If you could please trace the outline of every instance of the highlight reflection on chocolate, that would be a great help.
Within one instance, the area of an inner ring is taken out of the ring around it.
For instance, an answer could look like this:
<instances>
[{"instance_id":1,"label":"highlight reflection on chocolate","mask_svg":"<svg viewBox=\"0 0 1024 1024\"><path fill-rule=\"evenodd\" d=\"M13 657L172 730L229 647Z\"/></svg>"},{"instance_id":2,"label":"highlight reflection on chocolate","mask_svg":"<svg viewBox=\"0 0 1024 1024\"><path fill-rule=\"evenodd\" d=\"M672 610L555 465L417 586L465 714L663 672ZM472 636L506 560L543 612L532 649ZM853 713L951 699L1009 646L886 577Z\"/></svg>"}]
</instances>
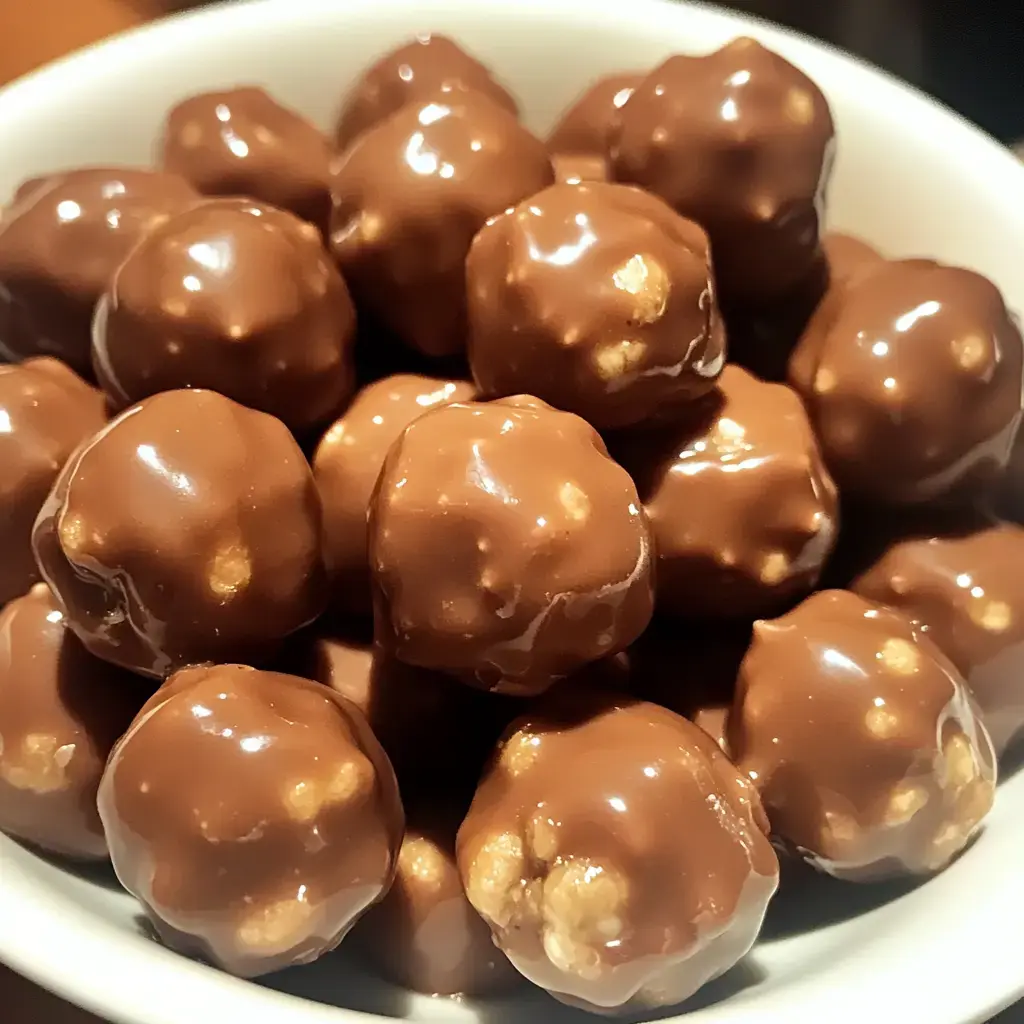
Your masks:
<instances>
[{"instance_id":1,"label":"highlight reflection on chocolate","mask_svg":"<svg viewBox=\"0 0 1024 1024\"><path fill-rule=\"evenodd\" d=\"M607 75L595 81L562 113L547 139L548 149L556 158L563 155L581 156L585 155L605 159L610 155L619 125L621 111L644 76L637 72L625 72Z\"/></svg>"}]
</instances>

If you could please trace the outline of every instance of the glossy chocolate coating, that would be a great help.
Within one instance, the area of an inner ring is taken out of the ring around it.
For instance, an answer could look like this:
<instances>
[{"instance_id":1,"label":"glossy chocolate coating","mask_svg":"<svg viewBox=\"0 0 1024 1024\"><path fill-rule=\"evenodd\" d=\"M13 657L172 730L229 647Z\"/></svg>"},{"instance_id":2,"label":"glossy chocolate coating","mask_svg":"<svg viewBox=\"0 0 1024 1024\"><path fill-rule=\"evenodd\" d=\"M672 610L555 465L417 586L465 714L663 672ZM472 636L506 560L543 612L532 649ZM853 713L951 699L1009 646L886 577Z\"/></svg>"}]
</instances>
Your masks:
<instances>
[{"instance_id":1,"label":"glossy chocolate coating","mask_svg":"<svg viewBox=\"0 0 1024 1024\"><path fill-rule=\"evenodd\" d=\"M57 173L32 181L33 187L20 189L0 221L0 356L17 359L39 354L56 355L81 374L90 374L90 328L95 305L115 271L142 235L159 221L196 200L196 193L185 180L175 175L131 168L89 168Z\"/></svg>"},{"instance_id":2,"label":"glossy chocolate coating","mask_svg":"<svg viewBox=\"0 0 1024 1024\"><path fill-rule=\"evenodd\" d=\"M0 545L0 606L25 592L40 577L30 545L34 521L56 477L75 447L107 421L103 396L62 363L49 357L39 357L14 365L0 365Z\"/></svg>"},{"instance_id":3,"label":"glossy chocolate coating","mask_svg":"<svg viewBox=\"0 0 1024 1024\"><path fill-rule=\"evenodd\" d=\"M458 861L469 899L491 927L497 943L523 975L561 1000L604 1013L677 1004L739 960L752 945L778 880L778 861L766 837L767 825L754 789L704 733L686 720L653 704L623 702L588 708L583 714L558 708L533 712L511 726L458 834Z\"/></svg>"},{"instance_id":4,"label":"glossy chocolate coating","mask_svg":"<svg viewBox=\"0 0 1024 1024\"><path fill-rule=\"evenodd\" d=\"M414 420L389 452L370 509L370 552L375 591L376 628L382 642L406 663L447 671L476 687L523 695L539 692L590 662L623 649L643 631L651 616L653 600L651 536L632 481L611 459L595 430L575 415L555 411L536 399L524 396L499 402L451 404Z\"/></svg>"},{"instance_id":5,"label":"glossy chocolate coating","mask_svg":"<svg viewBox=\"0 0 1024 1024\"><path fill-rule=\"evenodd\" d=\"M187 664L236 657L251 660L269 657L279 642L318 615L326 597L320 505L311 472L300 450L281 422L210 391L171 391L152 397L124 412L74 454L61 473L36 522L33 545L42 574L57 594L73 630L93 654L140 673L159 677Z\"/></svg>"},{"instance_id":6,"label":"glossy chocolate coating","mask_svg":"<svg viewBox=\"0 0 1024 1024\"><path fill-rule=\"evenodd\" d=\"M99 382L120 408L159 392L185 387L210 388L253 408L275 415L298 434L331 420L354 391L353 347L356 315L345 284L312 226L280 210L242 198L202 201L152 230L129 255L98 305L93 330L93 360Z\"/></svg>"},{"instance_id":7,"label":"glossy chocolate coating","mask_svg":"<svg viewBox=\"0 0 1024 1024\"><path fill-rule=\"evenodd\" d=\"M605 158L609 155L619 124L620 112L644 77L640 72L611 74L597 80L579 96L562 114L548 136L548 148L554 154L586 154Z\"/></svg>"},{"instance_id":8,"label":"glossy chocolate coating","mask_svg":"<svg viewBox=\"0 0 1024 1024\"><path fill-rule=\"evenodd\" d=\"M400 373L375 382L362 389L345 412L324 435L314 454L313 469L324 512L324 526L327 562L333 577L332 604L351 613L368 613L371 609L366 522L369 502L389 448L413 420L431 408L455 401L468 401L475 397L476 389L471 383Z\"/></svg>"},{"instance_id":9,"label":"glossy chocolate coating","mask_svg":"<svg viewBox=\"0 0 1024 1024\"><path fill-rule=\"evenodd\" d=\"M296 112L278 103L260 87L247 86L195 95L176 105L167 115L161 147L162 166L186 178L204 195L250 197L291 212L326 233L331 209L330 186L331 146L326 136Z\"/></svg>"},{"instance_id":10,"label":"glossy chocolate coating","mask_svg":"<svg viewBox=\"0 0 1024 1024\"><path fill-rule=\"evenodd\" d=\"M56 853L79 859L105 858L108 850L96 807L97 790L109 752L130 724L149 691L146 682L89 655L70 631L65 629L61 610L46 584L38 584L0 610L0 830Z\"/></svg>"},{"instance_id":11,"label":"glossy chocolate coating","mask_svg":"<svg viewBox=\"0 0 1024 1024\"><path fill-rule=\"evenodd\" d=\"M820 256L819 232L831 163L834 129L828 105L819 88L801 71L751 38L738 38L708 56L672 56L640 82L623 110L614 156L616 179L636 183L663 197L682 214L702 224L710 235L719 283L729 301L762 303L789 293L811 274Z\"/></svg>"},{"instance_id":12,"label":"glossy chocolate coating","mask_svg":"<svg viewBox=\"0 0 1024 1024\"><path fill-rule=\"evenodd\" d=\"M362 913L388 891L405 823L392 768L359 711L332 691L307 680L235 664L187 668L170 679L114 749L99 789L99 808L117 877L143 904L162 940L183 952L204 957L233 974L250 977L313 960L336 946Z\"/></svg>"},{"instance_id":13,"label":"glossy chocolate coating","mask_svg":"<svg viewBox=\"0 0 1024 1024\"><path fill-rule=\"evenodd\" d=\"M516 101L492 76L487 68L445 35L423 33L385 55L363 73L346 97L335 131L335 142L338 150L344 150L361 134L407 105L439 92L475 91L483 94L515 116L519 114Z\"/></svg>"},{"instance_id":14,"label":"glossy chocolate coating","mask_svg":"<svg viewBox=\"0 0 1024 1024\"><path fill-rule=\"evenodd\" d=\"M439 93L407 106L363 134L338 162L333 181L332 249L358 304L411 347L431 357L462 353L466 339L466 297L465 260L473 237L489 218L552 183L553 171L544 145L519 124L514 115L479 93Z\"/></svg>"},{"instance_id":15,"label":"glossy chocolate coating","mask_svg":"<svg viewBox=\"0 0 1024 1024\"><path fill-rule=\"evenodd\" d=\"M682 617L751 619L776 613L814 587L835 540L838 526L838 494L820 456L809 421L798 396L786 386L761 382L742 369L729 364L722 375L716 393L708 398L706 412L654 436L630 439L615 454L636 481L651 522L657 553L657 601L660 611Z\"/></svg>"},{"instance_id":16,"label":"glossy chocolate coating","mask_svg":"<svg viewBox=\"0 0 1024 1024\"><path fill-rule=\"evenodd\" d=\"M753 643L740 669L736 699L728 720L728 741L736 764L756 782L775 835L821 870L854 881L940 870L965 846L992 805L995 782L994 752L988 734L976 714L962 678L950 661L902 615L845 591L821 591L779 619L755 623Z\"/></svg>"},{"instance_id":17,"label":"glossy chocolate coating","mask_svg":"<svg viewBox=\"0 0 1024 1024\"><path fill-rule=\"evenodd\" d=\"M943 498L977 497L977 488L994 481L1007 462L1021 416L1024 344L995 284L973 272L924 260L885 261L855 279L815 317L790 360L789 377L805 401L828 466L845 496L890 504L919 504Z\"/></svg>"},{"instance_id":18,"label":"glossy chocolate coating","mask_svg":"<svg viewBox=\"0 0 1024 1024\"><path fill-rule=\"evenodd\" d=\"M913 621L955 664L968 683L998 754L1024 726L1024 528L1007 523L989 522L982 525L974 523L963 531L910 538L895 544L851 586L865 598L896 608Z\"/></svg>"},{"instance_id":19,"label":"glossy chocolate coating","mask_svg":"<svg viewBox=\"0 0 1024 1024\"><path fill-rule=\"evenodd\" d=\"M838 232L827 232L822 239L822 245L829 268L830 286L843 284L860 275L863 271L871 269L885 260L881 253L867 242L856 236Z\"/></svg>"},{"instance_id":20,"label":"glossy chocolate coating","mask_svg":"<svg viewBox=\"0 0 1024 1024\"><path fill-rule=\"evenodd\" d=\"M529 392L604 429L631 427L671 415L711 389L725 362L725 334L716 304L707 237L699 226L678 216L662 201L630 186L602 184L556 184L490 220L474 239L466 265L469 320L469 361L476 381L484 395L497 396Z\"/></svg>"},{"instance_id":21,"label":"glossy chocolate coating","mask_svg":"<svg viewBox=\"0 0 1024 1024\"><path fill-rule=\"evenodd\" d=\"M551 158L555 181L561 184L578 184L586 182L608 182L611 177L610 167L606 158L597 155L567 153L569 154L552 154Z\"/></svg>"}]
</instances>

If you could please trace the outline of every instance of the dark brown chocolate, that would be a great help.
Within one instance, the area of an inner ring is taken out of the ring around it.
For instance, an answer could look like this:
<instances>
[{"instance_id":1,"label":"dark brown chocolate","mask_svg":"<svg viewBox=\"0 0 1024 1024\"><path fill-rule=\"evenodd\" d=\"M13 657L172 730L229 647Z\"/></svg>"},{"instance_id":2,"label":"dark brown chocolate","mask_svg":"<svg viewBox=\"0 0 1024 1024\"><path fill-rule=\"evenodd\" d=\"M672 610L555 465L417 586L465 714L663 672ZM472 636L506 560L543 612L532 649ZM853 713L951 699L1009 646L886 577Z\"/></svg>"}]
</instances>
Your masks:
<instances>
[{"instance_id":1,"label":"dark brown chocolate","mask_svg":"<svg viewBox=\"0 0 1024 1024\"><path fill-rule=\"evenodd\" d=\"M547 139L549 151L554 154L589 155L601 158L609 157L619 126L621 110L645 76L638 72L624 72L604 76L593 83L562 113Z\"/></svg>"},{"instance_id":2,"label":"dark brown chocolate","mask_svg":"<svg viewBox=\"0 0 1024 1024\"><path fill-rule=\"evenodd\" d=\"M182 101L168 112L161 144L161 158L164 168L187 179L204 195L250 197L288 211L326 233L331 210L330 183L331 146L326 136L298 113L278 103L260 87L244 86L226 90L198 94Z\"/></svg>"},{"instance_id":3,"label":"dark brown chocolate","mask_svg":"<svg viewBox=\"0 0 1024 1024\"><path fill-rule=\"evenodd\" d=\"M885 261L854 279L816 314L790 360L789 379L804 399L828 465L845 497L891 504L920 504L939 499L977 498L977 491L994 482L1006 464L1021 419L1024 344L995 284L971 271L923 260Z\"/></svg>"},{"instance_id":4,"label":"dark brown chocolate","mask_svg":"<svg viewBox=\"0 0 1024 1024\"><path fill-rule=\"evenodd\" d=\"M129 255L98 305L93 330L93 360L98 379L119 409L159 392L185 387L210 388L253 408L273 414L298 434L331 421L354 391L353 351L356 315L344 281L324 249L316 229L292 215L249 199L221 199L200 202L151 231Z\"/></svg>"},{"instance_id":5,"label":"dark brown chocolate","mask_svg":"<svg viewBox=\"0 0 1024 1024\"><path fill-rule=\"evenodd\" d=\"M107 419L103 396L57 359L37 357L15 365L0 365L0 541L0 606L24 593L40 577L31 548L31 536L34 521L56 477L76 446L102 426Z\"/></svg>"},{"instance_id":6,"label":"dark brown chocolate","mask_svg":"<svg viewBox=\"0 0 1024 1024\"><path fill-rule=\"evenodd\" d=\"M67 463L37 519L32 543L42 574L57 594L72 629L93 654L140 673L159 677L187 664L228 658L263 659L273 653L279 642L320 614L326 597L320 506L312 474L300 449L279 420L239 405L213 391L167 391L130 408L81 447Z\"/></svg>"},{"instance_id":7,"label":"dark brown chocolate","mask_svg":"<svg viewBox=\"0 0 1024 1024\"><path fill-rule=\"evenodd\" d=\"M818 86L801 71L751 38L739 38L707 56L672 56L640 82L620 114L621 125L613 156L616 179L641 185L664 198L683 215L699 222L710 235L719 284L728 302L764 303L788 294L810 276L821 257L819 234L832 158L834 129L829 107Z\"/></svg>"},{"instance_id":8,"label":"dark brown chocolate","mask_svg":"<svg viewBox=\"0 0 1024 1024\"><path fill-rule=\"evenodd\" d=\"M651 536L632 480L610 458L598 434L579 417L552 409L533 397L520 396L496 402L451 404L414 420L389 452L370 509L370 554L375 590L376 629L384 645L409 664L446 671L479 688L524 695L538 693L584 665L625 648L645 629L653 610Z\"/></svg>"},{"instance_id":9,"label":"dark brown chocolate","mask_svg":"<svg viewBox=\"0 0 1024 1024\"><path fill-rule=\"evenodd\" d=\"M740 668L736 701L729 715L727 737L734 760L758 787L775 835L817 867L837 877L857 881L940 870L964 847L992 806L996 777L992 744L955 666L902 615L845 591L821 591L779 619L755 623L753 643Z\"/></svg>"},{"instance_id":10,"label":"dark brown chocolate","mask_svg":"<svg viewBox=\"0 0 1024 1024\"><path fill-rule=\"evenodd\" d=\"M39 354L56 355L81 374L90 374L90 330L95 304L121 262L148 229L197 199L196 192L179 176L132 168L90 168L57 173L32 181L32 187L21 188L0 221L0 357L17 359Z\"/></svg>"},{"instance_id":11,"label":"dark brown chocolate","mask_svg":"<svg viewBox=\"0 0 1024 1024\"><path fill-rule=\"evenodd\" d=\"M778 881L778 861L766 837L767 825L754 789L701 730L678 715L647 703L606 703L575 711L558 707L529 714L511 726L459 832L456 854L468 897L493 930L496 942L523 975L562 1001L606 1013L673 1005L734 964L752 945Z\"/></svg>"},{"instance_id":12,"label":"dark brown chocolate","mask_svg":"<svg viewBox=\"0 0 1024 1024\"><path fill-rule=\"evenodd\" d=\"M359 711L329 689L299 678L234 664L185 668L161 689L113 751L99 790L99 808L115 869L123 885L142 902L163 941L185 953L202 956L233 974L248 977L311 961L337 946L361 914L385 894L392 880L405 822L392 768Z\"/></svg>"},{"instance_id":13,"label":"dark brown chocolate","mask_svg":"<svg viewBox=\"0 0 1024 1024\"><path fill-rule=\"evenodd\" d=\"M152 689L150 684L89 655L64 624L63 614L47 586L39 583L0 610L0 830L52 852L78 859L103 859L108 849L96 807L97 791L108 755Z\"/></svg>"},{"instance_id":14,"label":"dark brown chocolate","mask_svg":"<svg viewBox=\"0 0 1024 1024\"><path fill-rule=\"evenodd\" d=\"M544 145L519 124L515 116L480 93L434 94L407 106L363 134L338 161L333 181L332 249L358 304L415 350L434 357L464 352L466 340L466 300L465 259L474 235L491 215L497 214L553 182L553 171Z\"/></svg>"},{"instance_id":15,"label":"dark brown chocolate","mask_svg":"<svg viewBox=\"0 0 1024 1024\"><path fill-rule=\"evenodd\" d=\"M630 427L671 416L713 387L725 361L725 335L717 307L707 237L699 226L678 216L664 202L633 187L593 183L582 185L557 184L523 201L515 208L490 220L474 239L466 265L469 319L469 361L482 394L496 396L530 392L562 409L579 414L600 430Z\"/></svg>"}]
</instances>

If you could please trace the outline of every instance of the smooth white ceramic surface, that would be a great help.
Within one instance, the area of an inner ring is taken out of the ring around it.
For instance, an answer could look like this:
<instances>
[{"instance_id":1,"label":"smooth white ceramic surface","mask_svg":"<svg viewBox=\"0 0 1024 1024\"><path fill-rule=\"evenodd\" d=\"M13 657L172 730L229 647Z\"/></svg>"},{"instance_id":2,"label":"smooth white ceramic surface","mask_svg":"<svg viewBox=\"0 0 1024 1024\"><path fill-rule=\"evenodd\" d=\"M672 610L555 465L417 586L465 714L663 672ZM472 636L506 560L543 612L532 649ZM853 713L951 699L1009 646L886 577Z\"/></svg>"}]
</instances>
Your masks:
<instances>
[{"instance_id":1,"label":"smooth white ceramic surface","mask_svg":"<svg viewBox=\"0 0 1024 1024\"><path fill-rule=\"evenodd\" d=\"M0 197L31 173L82 163L146 162L166 107L189 92L240 82L259 82L327 127L345 85L371 58L420 29L450 32L496 69L521 98L529 123L540 131L590 78L611 70L649 67L671 51L707 51L739 33L756 35L811 73L833 102L841 148L831 194L831 225L858 232L893 254L929 254L977 268L997 280L1016 309L1024 309L1024 170L998 145L946 111L862 64L796 37L710 9L637 0L264 0L213 8L132 33L52 66L0 93ZM816 1024L875 1021L905 1024L962 1024L983 1020L1024 993L1024 964L1014 932L1024 921L1024 777L1022 773L1003 782L994 814L979 841L943 875L920 886L853 888L796 869L770 912L764 935L747 962L697 996L686 1015L687 1024ZM103 872L77 876L0 837L0 959L62 995L122 1024L353 1024L380 1015L424 1021L577 1024L595 1019L563 1008L537 993L480 1006L410 996L370 979L342 953L257 985L235 980L171 954L145 936L132 903Z\"/></svg>"}]
</instances>

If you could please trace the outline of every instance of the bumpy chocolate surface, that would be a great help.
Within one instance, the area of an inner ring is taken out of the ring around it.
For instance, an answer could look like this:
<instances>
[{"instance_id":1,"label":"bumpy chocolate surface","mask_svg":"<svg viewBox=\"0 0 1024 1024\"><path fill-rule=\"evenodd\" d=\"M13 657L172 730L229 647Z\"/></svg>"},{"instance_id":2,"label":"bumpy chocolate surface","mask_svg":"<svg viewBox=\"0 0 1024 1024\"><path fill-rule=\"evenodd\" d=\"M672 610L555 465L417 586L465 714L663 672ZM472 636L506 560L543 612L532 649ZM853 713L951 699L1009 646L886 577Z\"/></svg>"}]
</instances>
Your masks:
<instances>
[{"instance_id":1,"label":"bumpy chocolate surface","mask_svg":"<svg viewBox=\"0 0 1024 1024\"><path fill-rule=\"evenodd\" d=\"M280 104L259 87L247 86L195 95L179 103L168 113L161 145L163 167L189 180L201 194L216 196L247 196L289 211L326 232L331 209L330 186L331 147L326 136L296 112Z\"/></svg>"},{"instance_id":2,"label":"bumpy chocolate surface","mask_svg":"<svg viewBox=\"0 0 1024 1024\"><path fill-rule=\"evenodd\" d=\"M672 56L639 83L623 110L614 156L616 179L636 183L663 197L682 214L695 220L708 230L722 292L731 301L763 302L785 295L811 275L820 255L819 232L831 159L834 129L827 102L815 83L787 61L750 38L739 38L706 57Z\"/></svg>"},{"instance_id":3,"label":"bumpy chocolate surface","mask_svg":"<svg viewBox=\"0 0 1024 1024\"><path fill-rule=\"evenodd\" d=\"M852 589L864 597L898 609L926 632L927 636L953 661L968 683L998 753L1024 726L1024 572L1024 528L1007 523L988 522L983 525L973 522L963 530L939 535L915 537L898 542L854 582Z\"/></svg>"},{"instance_id":4,"label":"bumpy chocolate surface","mask_svg":"<svg viewBox=\"0 0 1024 1024\"><path fill-rule=\"evenodd\" d=\"M768 827L754 789L699 728L669 711L650 704L629 702L588 708L586 713L538 710L511 726L458 835L458 861L469 899L491 927L498 944L521 973L562 1000L605 1012L668 1005L681 1001L740 959L752 945L778 880L778 862L763 832Z\"/></svg>"},{"instance_id":5,"label":"bumpy chocolate surface","mask_svg":"<svg viewBox=\"0 0 1024 1024\"><path fill-rule=\"evenodd\" d=\"M209 391L172 391L157 395L123 413L76 452L63 469L36 523L32 544L43 575L56 592L72 628L92 653L137 672L159 677L186 664L235 658L265 659L282 639L320 614L326 596L320 505L311 472L300 450L281 422Z\"/></svg>"},{"instance_id":6,"label":"bumpy chocolate surface","mask_svg":"<svg viewBox=\"0 0 1024 1024\"><path fill-rule=\"evenodd\" d=\"M370 546L379 638L403 662L448 671L476 687L518 694L537 693L591 661L623 649L645 629L652 611L651 539L648 524L631 479L611 459L595 430L575 415L555 411L536 399L523 396L499 402L452 404L414 420L388 454L370 510Z\"/></svg>"},{"instance_id":7,"label":"bumpy chocolate surface","mask_svg":"<svg viewBox=\"0 0 1024 1024\"><path fill-rule=\"evenodd\" d=\"M452 402L467 401L475 397L476 389L471 383L409 374L397 374L363 387L345 413L332 425L318 445L313 460L313 470L323 507L327 562L333 578L332 590L333 604L344 611L367 614L371 608L366 521L369 502L389 448L413 420L434 407Z\"/></svg>"},{"instance_id":8,"label":"bumpy chocolate surface","mask_svg":"<svg viewBox=\"0 0 1024 1024\"><path fill-rule=\"evenodd\" d=\"M729 716L727 737L735 762L757 784L774 833L822 871L855 881L940 870L965 846L992 805L995 782L994 752L988 735L974 709L962 678L950 661L902 615L844 591L821 591L779 619L755 623L753 643L740 669L736 700Z\"/></svg>"},{"instance_id":9,"label":"bumpy chocolate surface","mask_svg":"<svg viewBox=\"0 0 1024 1024\"><path fill-rule=\"evenodd\" d=\"M469 318L469 358L474 377L484 395L496 396L530 392L562 409L577 413L600 429L624 428L669 416L712 388L725 359L725 334L716 304L708 238L699 226L680 217L662 201L630 186L603 184L556 184L488 222L474 239L466 266Z\"/></svg>"},{"instance_id":10,"label":"bumpy chocolate surface","mask_svg":"<svg viewBox=\"0 0 1024 1024\"><path fill-rule=\"evenodd\" d=\"M827 463L843 493L858 499L910 505L957 497L993 481L1006 464L1021 417L1024 352L1021 336L994 284L972 271L922 260L886 261L855 279L815 317L790 360L789 377L806 403Z\"/></svg>"},{"instance_id":11,"label":"bumpy chocolate surface","mask_svg":"<svg viewBox=\"0 0 1024 1024\"><path fill-rule=\"evenodd\" d=\"M405 822L391 765L359 712L335 693L310 681L235 664L184 669L165 684L113 751L99 792L99 808L118 879L143 903L163 940L183 952L202 956L234 974L252 976L311 961L337 945L364 910L382 896L390 884Z\"/></svg>"},{"instance_id":12,"label":"bumpy chocolate surface","mask_svg":"<svg viewBox=\"0 0 1024 1024\"><path fill-rule=\"evenodd\" d=\"M175 175L131 168L89 168L58 173L34 180L17 192L13 204L5 210L0 225L0 356L17 359L39 354L55 355L83 374L90 374L90 328L95 304L121 262L147 229L198 198L189 183Z\"/></svg>"},{"instance_id":13,"label":"bumpy chocolate surface","mask_svg":"<svg viewBox=\"0 0 1024 1024\"><path fill-rule=\"evenodd\" d=\"M518 114L517 102L492 76L489 70L449 38L440 34L424 33L387 54L366 70L347 95L334 133L337 149L343 150L366 130L384 120L404 106L440 91L447 92L475 91L483 94L514 115Z\"/></svg>"},{"instance_id":14,"label":"bumpy chocolate surface","mask_svg":"<svg viewBox=\"0 0 1024 1024\"><path fill-rule=\"evenodd\" d=\"M660 611L684 617L750 619L776 613L814 587L835 540L838 524L837 492L819 453L808 419L798 396L786 386L761 382L737 366L725 368L716 392L705 401L706 411L652 437L640 436L617 447L616 456L634 478L651 521L657 553L657 600Z\"/></svg>"},{"instance_id":15,"label":"bumpy chocolate surface","mask_svg":"<svg viewBox=\"0 0 1024 1024\"><path fill-rule=\"evenodd\" d=\"M25 592L39 577L31 546L32 526L53 482L75 447L102 426L106 419L103 396L62 363L49 357L37 357L16 365L0 365L0 545L0 606Z\"/></svg>"},{"instance_id":16,"label":"bumpy chocolate surface","mask_svg":"<svg viewBox=\"0 0 1024 1024\"><path fill-rule=\"evenodd\" d=\"M120 408L162 391L185 387L210 388L251 407L276 415L297 433L330 421L355 388L352 355L356 317L346 286L312 226L287 213L251 200L222 199L201 202L156 227L130 254L99 303L93 330L93 360L99 382Z\"/></svg>"},{"instance_id":17,"label":"bumpy chocolate surface","mask_svg":"<svg viewBox=\"0 0 1024 1024\"><path fill-rule=\"evenodd\" d=\"M0 610L0 830L59 854L82 859L104 858L108 851L96 807L97 790L109 752L128 726L151 689L145 682L89 655L71 632L65 628L62 611L45 584L38 584Z\"/></svg>"},{"instance_id":18,"label":"bumpy chocolate surface","mask_svg":"<svg viewBox=\"0 0 1024 1024\"><path fill-rule=\"evenodd\" d=\"M562 114L548 136L548 148L554 154L590 155L606 159L610 153L618 128L622 109L644 77L641 73L624 73L606 75L597 80L576 99Z\"/></svg>"},{"instance_id":19,"label":"bumpy chocolate surface","mask_svg":"<svg viewBox=\"0 0 1024 1024\"><path fill-rule=\"evenodd\" d=\"M545 147L508 112L480 93L438 93L409 105L363 134L338 162L333 181L332 249L357 301L411 347L429 356L453 355L464 350L466 329L465 259L473 237L489 218L552 183L554 174Z\"/></svg>"}]
</instances>

